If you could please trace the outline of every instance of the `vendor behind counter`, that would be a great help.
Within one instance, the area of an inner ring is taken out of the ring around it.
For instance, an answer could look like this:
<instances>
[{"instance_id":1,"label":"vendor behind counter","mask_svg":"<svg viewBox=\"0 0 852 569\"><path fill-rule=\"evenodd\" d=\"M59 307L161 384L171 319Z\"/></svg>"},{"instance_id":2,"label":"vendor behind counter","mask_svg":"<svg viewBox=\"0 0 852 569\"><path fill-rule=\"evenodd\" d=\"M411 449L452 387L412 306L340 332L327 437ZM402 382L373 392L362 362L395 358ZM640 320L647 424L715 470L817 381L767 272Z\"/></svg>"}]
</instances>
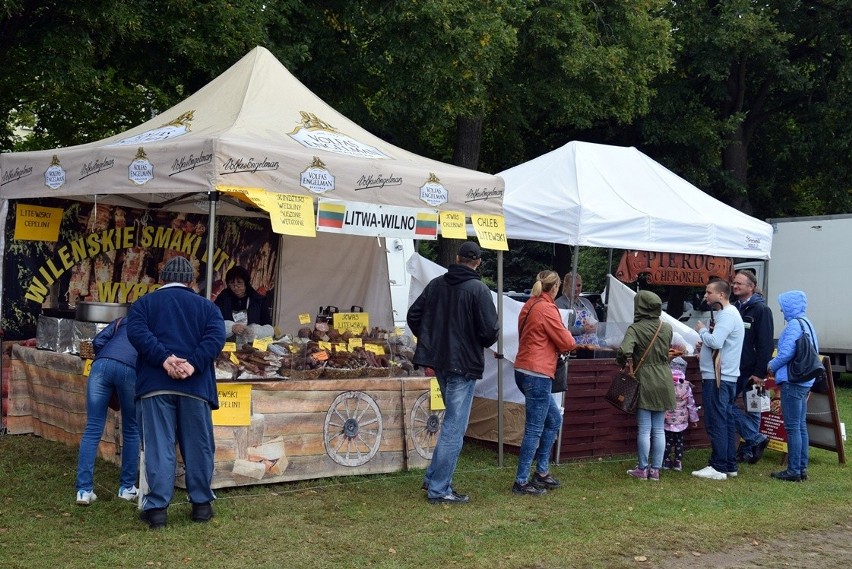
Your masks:
<instances>
[{"instance_id":1,"label":"vendor behind counter","mask_svg":"<svg viewBox=\"0 0 852 569\"><path fill-rule=\"evenodd\" d=\"M270 303L266 296L259 293L251 286L249 274L243 267L235 266L228 271L225 276L226 289L221 292L214 301L221 311L225 324L226 335L229 341L235 341L239 347L246 343L251 344L254 339L273 336L274 330L271 319Z\"/></svg>"}]
</instances>

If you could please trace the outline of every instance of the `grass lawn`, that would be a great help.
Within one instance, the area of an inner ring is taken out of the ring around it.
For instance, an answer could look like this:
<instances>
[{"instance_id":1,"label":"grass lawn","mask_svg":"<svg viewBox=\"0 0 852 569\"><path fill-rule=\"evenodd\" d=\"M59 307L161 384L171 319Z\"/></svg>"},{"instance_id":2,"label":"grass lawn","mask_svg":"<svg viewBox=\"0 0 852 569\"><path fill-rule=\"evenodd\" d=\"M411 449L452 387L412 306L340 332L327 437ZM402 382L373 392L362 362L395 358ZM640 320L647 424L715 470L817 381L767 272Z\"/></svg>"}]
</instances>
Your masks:
<instances>
[{"instance_id":1,"label":"grass lawn","mask_svg":"<svg viewBox=\"0 0 852 569\"><path fill-rule=\"evenodd\" d=\"M624 472L635 463L634 457L557 465L551 470L564 486L541 497L517 496L510 493L516 457L507 455L505 468L496 467L496 453L467 443L453 484L461 491L472 494L470 506L429 505L420 489L421 471L217 490L216 517L208 524L191 524L184 492L178 491L170 511L169 527L153 533L137 519L135 506L116 498L118 469L99 460L96 471L97 502L87 508L74 505L76 449L30 436L1 436L0 441L0 568L92 567L339 568L357 567L479 567L483 568L636 567L635 556L647 557L646 568L678 551L688 555L738 547L808 529L827 529L852 525L852 476L834 453L811 449L810 480L800 484L771 480L768 473L779 468L780 454L768 451L759 465L742 465L739 478L721 482L694 479L688 472L706 465L708 450L687 450L684 472L664 472L660 484L629 479ZM852 389L842 388L837 395L842 419L852 427Z\"/></svg>"}]
</instances>

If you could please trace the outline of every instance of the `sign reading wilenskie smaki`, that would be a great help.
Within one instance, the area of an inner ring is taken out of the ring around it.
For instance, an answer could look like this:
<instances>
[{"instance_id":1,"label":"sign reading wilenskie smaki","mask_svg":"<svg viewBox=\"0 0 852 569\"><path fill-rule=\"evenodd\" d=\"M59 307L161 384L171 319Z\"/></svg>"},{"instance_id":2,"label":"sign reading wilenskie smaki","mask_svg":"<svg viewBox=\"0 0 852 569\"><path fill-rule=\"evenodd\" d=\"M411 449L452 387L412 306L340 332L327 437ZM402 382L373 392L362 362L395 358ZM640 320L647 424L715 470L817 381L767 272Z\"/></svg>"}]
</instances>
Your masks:
<instances>
[{"instance_id":1,"label":"sign reading wilenskie smaki","mask_svg":"<svg viewBox=\"0 0 852 569\"><path fill-rule=\"evenodd\" d=\"M651 252L645 251L624 251L615 276L624 283L634 282L642 274L646 274L648 284L686 286L704 286L710 279L715 277L730 281L733 275L733 262L731 258L692 254Z\"/></svg>"}]
</instances>

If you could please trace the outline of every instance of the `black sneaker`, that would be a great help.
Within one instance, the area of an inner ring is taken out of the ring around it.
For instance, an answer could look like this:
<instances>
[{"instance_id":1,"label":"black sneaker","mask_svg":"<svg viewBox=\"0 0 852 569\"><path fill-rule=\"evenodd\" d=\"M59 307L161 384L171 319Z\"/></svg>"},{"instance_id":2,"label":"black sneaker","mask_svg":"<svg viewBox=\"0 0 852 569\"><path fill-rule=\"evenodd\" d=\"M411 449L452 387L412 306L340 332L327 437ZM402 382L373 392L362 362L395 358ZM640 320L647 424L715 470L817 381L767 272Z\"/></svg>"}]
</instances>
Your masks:
<instances>
[{"instance_id":1,"label":"black sneaker","mask_svg":"<svg viewBox=\"0 0 852 569\"><path fill-rule=\"evenodd\" d=\"M767 436L765 439L756 445L753 446L753 455L748 461L749 464L755 464L760 461L769 443L769 439Z\"/></svg>"},{"instance_id":2,"label":"black sneaker","mask_svg":"<svg viewBox=\"0 0 852 569\"><path fill-rule=\"evenodd\" d=\"M456 493L455 491L451 491L450 493L444 496L433 498L428 498L428 502L431 504L440 504L444 503L449 504L465 504L470 502L470 498L468 495L460 494Z\"/></svg>"},{"instance_id":3,"label":"black sneaker","mask_svg":"<svg viewBox=\"0 0 852 569\"><path fill-rule=\"evenodd\" d=\"M560 482L549 474L543 476L536 472L533 476L530 482L533 486L537 488L554 489L560 487Z\"/></svg>"},{"instance_id":4,"label":"black sneaker","mask_svg":"<svg viewBox=\"0 0 852 569\"><path fill-rule=\"evenodd\" d=\"M787 470L784 471L776 472L771 473L771 477L782 481L799 482L803 479L800 475L792 473Z\"/></svg>"},{"instance_id":5,"label":"black sneaker","mask_svg":"<svg viewBox=\"0 0 852 569\"><path fill-rule=\"evenodd\" d=\"M143 510L140 514L139 519L148 524L149 528L153 530L164 528L167 524L167 510L164 508L154 508L156 509Z\"/></svg>"},{"instance_id":6,"label":"black sneaker","mask_svg":"<svg viewBox=\"0 0 852 569\"><path fill-rule=\"evenodd\" d=\"M211 503L193 503L192 506L191 518L193 522L201 523L205 523L211 520L214 516L214 512Z\"/></svg>"},{"instance_id":7,"label":"black sneaker","mask_svg":"<svg viewBox=\"0 0 852 569\"><path fill-rule=\"evenodd\" d=\"M538 488L531 483L521 484L515 482L512 487L512 493L520 495L541 495L546 493L548 491L544 488Z\"/></svg>"}]
</instances>

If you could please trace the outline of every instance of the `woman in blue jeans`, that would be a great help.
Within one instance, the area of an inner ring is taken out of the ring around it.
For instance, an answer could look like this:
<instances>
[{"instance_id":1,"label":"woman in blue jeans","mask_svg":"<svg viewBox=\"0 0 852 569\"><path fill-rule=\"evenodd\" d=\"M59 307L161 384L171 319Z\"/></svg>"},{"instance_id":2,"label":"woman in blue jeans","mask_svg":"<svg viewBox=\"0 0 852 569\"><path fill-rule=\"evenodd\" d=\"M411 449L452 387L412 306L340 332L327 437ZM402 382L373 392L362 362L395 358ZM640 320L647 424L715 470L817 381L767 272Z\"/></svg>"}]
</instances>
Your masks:
<instances>
[{"instance_id":1,"label":"woman in blue jeans","mask_svg":"<svg viewBox=\"0 0 852 569\"><path fill-rule=\"evenodd\" d=\"M638 463L635 469L627 471L628 475L641 480L659 481L665 447L665 436L664 427L666 411L675 409L676 402L671 370L668 359L668 351L673 333L671 326L661 321L661 298L649 291L639 291L634 298L634 322L628 327L616 358L620 365L631 364L639 383L639 396L637 408L637 447Z\"/></svg>"},{"instance_id":2,"label":"woman in blue jeans","mask_svg":"<svg viewBox=\"0 0 852 569\"><path fill-rule=\"evenodd\" d=\"M787 470L771 473L772 477L779 480L795 482L807 479L807 471L809 459L809 437L806 423L808 398L814 379L799 383L790 382L788 376L788 365L794 358L796 351L796 342L802 334L807 334L818 352L818 342L814 328L806 316L807 298L803 291L793 290L779 294L779 304L787 324L778 339L777 354L768 364L768 372L774 375L775 384L780 390L781 409L787 437Z\"/></svg>"},{"instance_id":3,"label":"woman in blue jeans","mask_svg":"<svg viewBox=\"0 0 852 569\"><path fill-rule=\"evenodd\" d=\"M562 418L560 410L551 394L552 382L556 368L557 356L574 348L575 340L563 324L554 299L558 296L561 280L556 272L548 270L539 273L532 288L530 299L522 307L518 321L519 348L514 364L516 384L525 398L525 427L515 481L512 488L513 493L538 495L561 485L549 472L549 460ZM530 481L530 471L534 457L536 461L536 471Z\"/></svg>"},{"instance_id":4,"label":"woman in blue jeans","mask_svg":"<svg viewBox=\"0 0 852 569\"><path fill-rule=\"evenodd\" d=\"M128 340L123 317L112 322L93 339L93 347L96 357L92 364L87 383L86 394L87 423L80 444L76 484L76 503L86 507L97 499L94 489L94 468L97 451L105 426L108 407L113 391L117 392L121 410L122 426L121 470L118 497L132 502L138 495L136 484L138 471L140 438L137 423L135 404L136 364L137 353Z\"/></svg>"}]
</instances>

